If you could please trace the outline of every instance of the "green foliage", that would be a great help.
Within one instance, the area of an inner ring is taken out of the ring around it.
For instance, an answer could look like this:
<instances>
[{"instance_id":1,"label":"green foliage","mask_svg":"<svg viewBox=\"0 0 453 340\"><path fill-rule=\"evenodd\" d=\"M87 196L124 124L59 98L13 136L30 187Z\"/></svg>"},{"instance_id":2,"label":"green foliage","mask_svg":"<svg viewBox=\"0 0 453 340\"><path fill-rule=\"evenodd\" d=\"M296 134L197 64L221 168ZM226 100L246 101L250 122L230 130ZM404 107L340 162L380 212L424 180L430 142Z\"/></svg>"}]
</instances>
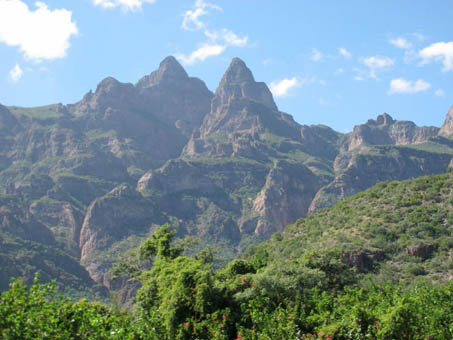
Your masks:
<instances>
[{"instance_id":1,"label":"green foliage","mask_svg":"<svg viewBox=\"0 0 453 340\"><path fill-rule=\"evenodd\" d=\"M117 340L128 339L138 339L135 335L135 324L127 314L114 311L103 304L82 299L76 303L56 294L56 283L40 284L37 275L33 284L29 289L21 280L14 279L10 285L10 289L0 295L0 338L5 340L42 339L51 340L94 339L98 340L109 339Z\"/></svg>"},{"instance_id":2,"label":"green foliage","mask_svg":"<svg viewBox=\"0 0 453 340\"><path fill-rule=\"evenodd\" d=\"M453 339L453 283L446 284L432 283L427 280L416 280L409 286L399 283L371 283L379 276L370 276L373 270L372 266L367 275L357 273L358 268L365 269L366 259L361 237L347 233L348 229L329 229L327 235L317 219L313 217L306 220L310 227L303 236L287 237L292 231L275 235L267 245L254 247L247 256L251 259L236 259L215 272L212 267L213 256L212 249L206 249L193 257L183 256L184 247L194 241L173 242L174 233L167 224L157 228L151 236L126 256L130 261L119 265L123 275L133 275L141 281L133 310L126 314L103 304L82 299L75 303L56 294L56 283L42 285L36 280L29 289L21 280L14 280L9 290L0 295L0 339L50 339L203 340L321 339L326 340L424 340L428 339L449 340ZM442 250L447 253L451 248L447 234L433 222L441 211L433 206L421 205L432 216L429 220L419 215L418 204L410 211L417 223L406 221L394 222L387 211L377 216L381 220L390 219L391 228L368 222L363 227L349 202L337 204L338 218L347 226L349 222L347 216L354 218L354 223L375 238L399 242L401 233L410 235L413 229L417 239L421 233L432 238L442 235ZM408 263L404 269L414 276L423 276L427 261L419 257L400 252L399 259ZM296 246L302 239L315 240L322 237L326 240L316 248L307 246L299 252L295 252ZM385 281L383 273L390 270L389 277L394 278L389 263L381 267L380 278ZM398 190L398 183L380 185L380 190ZM428 243L418 243L416 249L432 249ZM331 242L334 238L342 242L342 248ZM403 239L406 244L412 244L411 235ZM153 265L146 268L144 262Z\"/></svg>"},{"instance_id":3,"label":"green foliage","mask_svg":"<svg viewBox=\"0 0 453 340\"><path fill-rule=\"evenodd\" d=\"M323 210L291 225L278 237L273 237L269 240L248 250L245 257L251 259L265 251L271 261L284 266L287 259L303 258L312 254L345 264L354 270L356 279L373 277L377 279L385 276L389 279L411 283L416 277L426 276L435 281L443 281L449 277L451 259L450 254L453 242L453 216L450 211L453 200L453 174L445 174L414 179L400 182L380 183L374 187L337 204L332 208ZM324 272L328 273L333 271L325 268Z\"/></svg>"}]
</instances>

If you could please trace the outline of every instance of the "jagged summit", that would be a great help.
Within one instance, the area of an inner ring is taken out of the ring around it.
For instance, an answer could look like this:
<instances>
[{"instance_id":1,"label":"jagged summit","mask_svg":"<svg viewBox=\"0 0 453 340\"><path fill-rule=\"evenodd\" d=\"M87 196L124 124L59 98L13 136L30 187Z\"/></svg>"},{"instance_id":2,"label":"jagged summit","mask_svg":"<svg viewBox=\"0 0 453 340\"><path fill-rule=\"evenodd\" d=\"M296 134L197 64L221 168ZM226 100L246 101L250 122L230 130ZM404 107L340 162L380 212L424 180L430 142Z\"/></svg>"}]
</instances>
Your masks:
<instances>
[{"instance_id":1,"label":"jagged summit","mask_svg":"<svg viewBox=\"0 0 453 340\"><path fill-rule=\"evenodd\" d=\"M251 71L241 59L236 57L237 58L233 58L229 66L225 72L219 86L220 87L225 84L238 84L250 82L254 84L255 80Z\"/></svg>"},{"instance_id":2,"label":"jagged summit","mask_svg":"<svg viewBox=\"0 0 453 340\"><path fill-rule=\"evenodd\" d=\"M439 129L440 128L425 126L418 127L413 121L404 121L394 120L388 113L383 113L376 118L376 120L370 119L364 124L355 126L353 131L349 137L349 144L348 149L350 150L363 145L405 145L425 142L438 135Z\"/></svg>"},{"instance_id":3,"label":"jagged summit","mask_svg":"<svg viewBox=\"0 0 453 340\"><path fill-rule=\"evenodd\" d=\"M444 122L439 132L439 135L447 136L447 137L452 135L453 133L453 105L452 105L446 115L445 121Z\"/></svg>"},{"instance_id":4,"label":"jagged summit","mask_svg":"<svg viewBox=\"0 0 453 340\"><path fill-rule=\"evenodd\" d=\"M378 125L390 125L394 123L395 121L389 114L385 113L382 113L384 114L378 116L376 121Z\"/></svg>"},{"instance_id":5,"label":"jagged summit","mask_svg":"<svg viewBox=\"0 0 453 340\"><path fill-rule=\"evenodd\" d=\"M225 72L216 91L212 106L212 111L216 111L225 105L230 105L231 101L244 99L264 105L274 111L278 111L277 107L274 101L271 93L266 84L262 82L256 82L251 71L240 58L233 58L231 63Z\"/></svg>"},{"instance_id":6,"label":"jagged summit","mask_svg":"<svg viewBox=\"0 0 453 340\"><path fill-rule=\"evenodd\" d=\"M387 126L392 124L396 122L395 121L388 113L384 113L382 114L377 116L376 120L370 119L367 121L366 125L377 126L384 125L382 126Z\"/></svg>"},{"instance_id":7,"label":"jagged summit","mask_svg":"<svg viewBox=\"0 0 453 340\"><path fill-rule=\"evenodd\" d=\"M161 62L158 69L147 76L145 76L138 81L137 87L144 88L148 87L164 82L172 82L189 79L189 77L187 73L182 66L176 59L174 56L168 56Z\"/></svg>"},{"instance_id":8,"label":"jagged summit","mask_svg":"<svg viewBox=\"0 0 453 340\"><path fill-rule=\"evenodd\" d=\"M114 88L121 86L121 83L116 79L112 77L108 77L104 79L97 85L97 87L95 93L105 92L109 92Z\"/></svg>"}]
</instances>

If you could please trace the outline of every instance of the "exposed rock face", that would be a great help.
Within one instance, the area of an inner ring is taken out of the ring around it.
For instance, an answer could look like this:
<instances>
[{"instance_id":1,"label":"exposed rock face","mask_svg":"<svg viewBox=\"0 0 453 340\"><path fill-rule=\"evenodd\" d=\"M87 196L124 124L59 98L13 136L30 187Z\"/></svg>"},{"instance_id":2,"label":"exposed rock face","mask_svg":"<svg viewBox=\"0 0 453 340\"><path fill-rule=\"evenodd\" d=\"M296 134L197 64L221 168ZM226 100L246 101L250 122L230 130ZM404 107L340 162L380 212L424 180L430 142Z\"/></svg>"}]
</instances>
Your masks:
<instances>
[{"instance_id":1,"label":"exposed rock face","mask_svg":"<svg viewBox=\"0 0 453 340\"><path fill-rule=\"evenodd\" d=\"M185 71L175 58L171 56L166 58L162 61L158 70L143 78L137 83L136 88L143 102L144 109L148 109L154 116L165 123L176 127L184 136L188 137L192 134L193 130L199 127L203 119L210 109L212 94L200 79L189 77Z\"/></svg>"},{"instance_id":2,"label":"exposed rock face","mask_svg":"<svg viewBox=\"0 0 453 340\"><path fill-rule=\"evenodd\" d=\"M447 138L453 130L453 107L449 112L442 128L418 127L413 122L397 121L385 114L356 127L352 133L344 135L322 125L310 126L298 125L289 114L279 111L266 84L256 81L244 61L234 58L213 95L201 80L190 77L173 56L163 60L157 70L139 80L136 84L122 83L110 77L101 81L94 92L88 92L81 101L72 105L57 104L34 108L7 107L0 105L0 246L14 233L15 250L18 244L34 244L48 261L49 249L68 256L60 262L72 267L69 273L56 262L52 268L39 264L49 273L65 273L68 282L79 274L85 284L92 285L82 267L74 265L74 257L80 259L91 275L99 284L111 287L108 270L118 254L138 244L148 232L150 226L168 222L176 228L179 236L187 234L198 237L205 243L213 242L239 251L244 237L255 235L263 239L299 218L369 187L379 181L399 179L444 172L453 155L453 141ZM344 259L359 271L365 270L368 259L360 254L350 254ZM3 201L3 194L14 196L17 203ZM9 273L16 273L13 262L7 260Z\"/></svg>"},{"instance_id":3,"label":"exposed rock face","mask_svg":"<svg viewBox=\"0 0 453 340\"><path fill-rule=\"evenodd\" d=\"M83 223L81 231L79 244L81 251L81 256L82 260L94 252L107 249L114 241L139 233L144 233L148 232L151 225L151 221L156 220L157 214L150 202L145 199L142 195L126 184L122 184L104 196L97 199L90 204Z\"/></svg>"},{"instance_id":4,"label":"exposed rock face","mask_svg":"<svg viewBox=\"0 0 453 340\"><path fill-rule=\"evenodd\" d=\"M209 112L212 94L201 80L189 77L182 67L174 57L168 57L161 62L159 69L144 77L135 85L121 83L112 78L106 78L97 87L95 93L90 92L79 102L74 106L75 112L84 128L89 131L100 130L104 132L101 138L96 138L95 142L125 162L128 166L132 165L144 171L150 168L161 166L166 160L177 157L193 130L199 127L205 115Z\"/></svg>"},{"instance_id":5,"label":"exposed rock face","mask_svg":"<svg viewBox=\"0 0 453 340\"><path fill-rule=\"evenodd\" d=\"M340 200L353 195L368 188L377 183L383 181L402 180L425 175L444 173L449 165L452 158L452 154L444 153L433 153L412 148L406 147L377 146L356 154L349 153L338 156L336 162L337 170L338 174L332 182L320 189L310 206L309 213L312 213L319 209L331 206Z\"/></svg>"},{"instance_id":6,"label":"exposed rock face","mask_svg":"<svg viewBox=\"0 0 453 340\"><path fill-rule=\"evenodd\" d=\"M56 239L65 247L72 256L79 258L80 254L79 244L80 230L82 225L83 217L82 213L68 203L45 199L33 202L30 206L29 210L33 217L51 230Z\"/></svg>"},{"instance_id":7,"label":"exposed rock face","mask_svg":"<svg viewBox=\"0 0 453 340\"><path fill-rule=\"evenodd\" d=\"M260 218L257 223L255 233L268 237L276 231L282 231L286 225L292 223L302 216L306 215L310 204L313 198L320 186L317 177L309 170L304 166L300 164L291 164L286 162L278 161L267 175L265 185L254 201L253 208L259 214Z\"/></svg>"},{"instance_id":8,"label":"exposed rock face","mask_svg":"<svg viewBox=\"0 0 453 340\"><path fill-rule=\"evenodd\" d=\"M416 256L421 258L424 260L428 259L435 249L435 246L434 246L430 244L420 244L418 245L410 246L406 248L407 253L411 256Z\"/></svg>"},{"instance_id":9,"label":"exposed rock face","mask_svg":"<svg viewBox=\"0 0 453 340\"><path fill-rule=\"evenodd\" d=\"M234 58L225 73L218 87L212 100L210 113L205 118L198 132L195 132L183 151L182 155L188 157L207 156L214 157L237 156L250 156L257 153L253 146L258 134L268 132L282 136L299 137L299 125L293 121L289 115L279 112L273 100L272 94L264 83L256 82L252 74L243 61L238 58ZM253 149L253 152L249 152L245 149Z\"/></svg>"},{"instance_id":10,"label":"exposed rock face","mask_svg":"<svg viewBox=\"0 0 453 340\"><path fill-rule=\"evenodd\" d=\"M447 137L450 137L453 133L453 105L452 105L447 113L446 118L441 128L440 127L439 135Z\"/></svg>"},{"instance_id":11,"label":"exposed rock face","mask_svg":"<svg viewBox=\"0 0 453 340\"><path fill-rule=\"evenodd\" d=\"M92 277L95 281L109 287L111 286L110 277L108 271L112 263L112 258L99 255L108 251L113 244L121 241L126 242L128 238L132 237L130 246L137 246L137 240L133 237L146 235L153 224L162 224L164 220L157 211L152 203L133 188L126 184L122 184L106 195L95 200L88 208L80 233L79 245L81 253L81 260L84 264Z\"/></svg>"},{"instance_id":12,"label":"exposed rock face","mask_svg":"<svg viewBox=\"0 0 453 340\"><path fill-rule=\"evenodd\" d=\"M150 87L161 84L172 85L178 86L181 81L186 81L190 78L184 69L173 56L168 56L161 62L159 68L155 71L148 75L143 77L137 82L136 87L141 89Z\"/></svg>"},{"instance_id":13,"label":"exposed rock face","mask_svg":"<svg viewBox=\"0 0 453 340\"><path fill-rule=\"evenodd\" d=\"M18 121L17 120L11 112L4 106L0 104L0 138L6 135L11 135L21 129L21 127Z\"/></svg>"},{"instance_id":14,"label":"exposed rock face","mask_svg":"<svg viewBox=\"0 0 453 340\"><path fill-rule=\"evenodd\" d=\"M366 124L355 126L353 131L349 137L347 149L351 150L363 145L402 145L420 143L425 142L439 133L439 129L435 127L418 127L413 122L405 121L396 121L389 115L384 113L375 120L369 120Z\"/></svg>"}]
</instances>

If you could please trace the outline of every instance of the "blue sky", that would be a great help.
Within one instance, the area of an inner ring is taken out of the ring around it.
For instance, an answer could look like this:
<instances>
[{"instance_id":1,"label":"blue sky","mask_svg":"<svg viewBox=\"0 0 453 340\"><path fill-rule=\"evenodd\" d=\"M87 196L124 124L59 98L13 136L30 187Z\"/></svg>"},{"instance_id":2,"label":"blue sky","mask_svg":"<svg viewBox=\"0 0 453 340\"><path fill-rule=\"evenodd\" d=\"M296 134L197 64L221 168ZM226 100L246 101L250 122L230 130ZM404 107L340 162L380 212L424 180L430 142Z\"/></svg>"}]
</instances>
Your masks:
<instances>
[{"instance_id":1,"label":"blue sky","mask_svg":"<svg viewBox=\"0 0 453 340\"><path fill-rule=\"evenodd\" d=\"M300 124L325 124L341 132L348 132L356 125L387 111L396 119L415 121L419 125L441 125L453 100L453 2L449 0L426 1L416 0L369 1L335 0L327 1L207 0L43 0L39 2L23 0L0 0L0 103L7 105L34 106L60 102L73 104L105 77L112 76L123 82L135 82L158 67L159 62L168 55L175 55L190 75L201 78L213 92L232 57L241 57L253 72L257 81L264 81L270 86L280 110L290 113Z\"/></svg>"}]
</instances>

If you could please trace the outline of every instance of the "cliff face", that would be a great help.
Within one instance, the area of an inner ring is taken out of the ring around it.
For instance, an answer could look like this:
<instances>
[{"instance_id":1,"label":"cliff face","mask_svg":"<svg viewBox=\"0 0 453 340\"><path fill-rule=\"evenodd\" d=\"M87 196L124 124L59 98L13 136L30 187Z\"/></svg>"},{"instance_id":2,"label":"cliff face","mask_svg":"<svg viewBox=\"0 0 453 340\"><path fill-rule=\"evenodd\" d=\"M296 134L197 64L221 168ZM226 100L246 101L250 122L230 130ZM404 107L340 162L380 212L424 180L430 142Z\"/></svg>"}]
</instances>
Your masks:
<instances>
[{"instance_id":1,"label":"cliff face","mask_svg":"<svg viewBox=\"0 0 453 340\"><path fill-rule=\"evenodd\" d=\"M452 105L446 115L446 118L441 128L440 129L439 134L440 136L449 137L453 134L453 105Z\"/></svg>"},{"instance_id":2,"label":"cliff face","mask_svg":"<svg viewBox=\"0 0 453 340\"><path fill-rule=\"evenodd\" d=\"M77 103L70 105L58 104L34 108L0 107L0 243L14 233L14 251L32 241L43 258L49 259L48 248L57 254L54 268L47 273L64 273L65 279L79 276L86 287L94 287L93 279L101 286L113 288L108 270L119 255L144 239L151 227L168 222L177 230L179 236L191 235L200 239L203 244L215 244L231 254L239 252L250 240L266 238L298 219L367 188L379 181L401 179L444 172L453 156L453 141L447 138L453 130L453 107L449 112L442 128L420 127L409 121L396 121L386 113L355 128L350 134L341 134L325 126L299 125L289 114L279 111L266 84L255 81L253 74L242 60L234 58L213 95L201 80L189 76L174 57L166 57L157 69L134 84L122 83L110 77L100 82L94 92L90 91ZM12 267L13 250L8 251L8 266ZM72 259L69 272L60 266Z\"/></svg>"},{"instance_id":3,"label":"cliff face","mask_svg":"<svg viewBox=\"0 0 453 340\"><path fill-rule=\"evenodd\" d=\"M407 121L396 121L389 115L384 113L375 120L370 120L365 124L356 126L348 138L347 149L350 150L365 145L402 145L422 143L425 142L439 134L439 128L433 127L418 127L413 122Z\"/></svg>"},{"instance_id":4,"label":"cliff face","mask_svg":"<svg viewBox=\"0 0 453 340\"><path fill-rule=\"evenodd\" d=\"M150 201L146 199L133 188L126 184L122 184L117 187L102 197L98 198L91 203L87 210L80 232L79 243L81 260L94 280L110 288L111 284L108 269L111 265L114 259L104 255L109 252L114 244L120 241L130 240L129 247L134 245L137 246L137 237L142 237L148 234L153 224L159 224L165 221Z\"/></svg>"}]
</instances>

